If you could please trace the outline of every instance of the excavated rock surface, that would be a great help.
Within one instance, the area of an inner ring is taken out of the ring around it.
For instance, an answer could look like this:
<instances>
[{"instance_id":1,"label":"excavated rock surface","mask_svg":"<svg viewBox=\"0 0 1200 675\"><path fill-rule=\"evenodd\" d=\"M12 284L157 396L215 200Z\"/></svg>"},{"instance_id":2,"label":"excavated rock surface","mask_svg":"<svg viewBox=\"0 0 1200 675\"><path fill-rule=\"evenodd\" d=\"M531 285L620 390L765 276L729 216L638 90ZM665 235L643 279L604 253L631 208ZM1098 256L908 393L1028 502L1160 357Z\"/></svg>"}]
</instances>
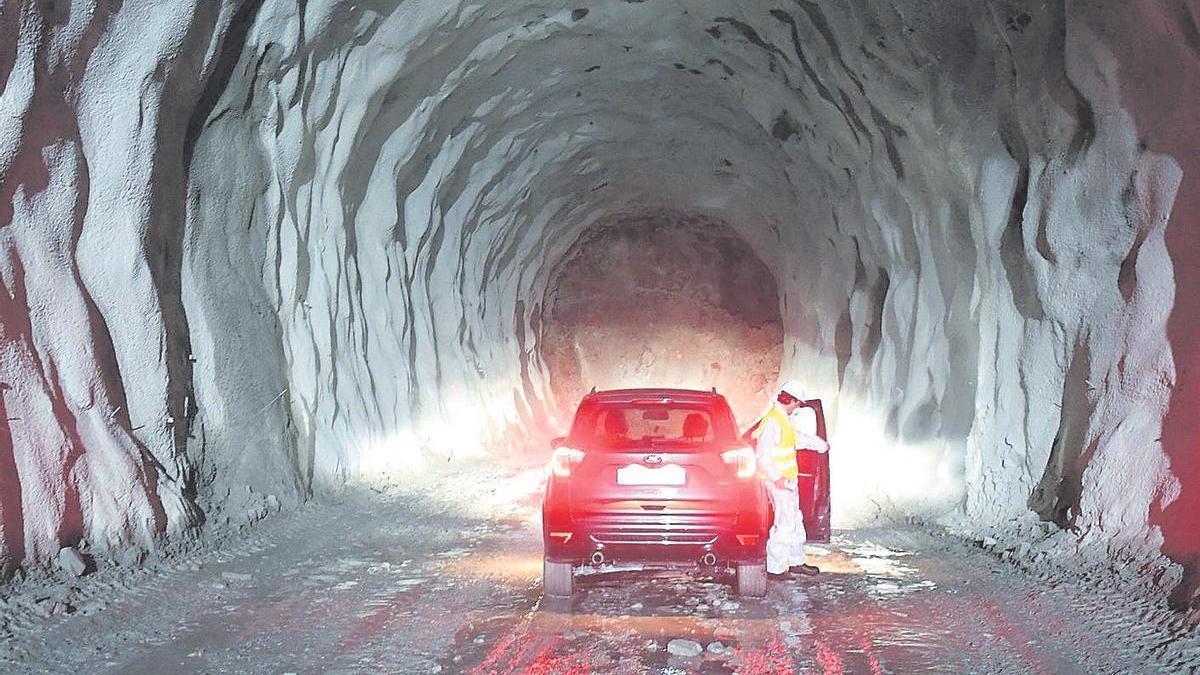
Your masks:
<instances>
[{"instance_id":1,"label":"excavated rock surface","mask_svg":"<svg viewBox=\"0 0 1200 675\"><path fill-rule=\"evenodd\" d=\"M561 416L570 416L582 396L592 387L607 389L644 386L648 383L701 389L714 387L728 398L738 419L751 420L762 408L778 378L781 358L782 330L775 279L743 241L722 224L664 215L654 218L621 221L592 229L560 262L557 281L552 284L540 333L543 337L541 352Z\"/></svg>"},{"instance_id":2,"label":"excavated rock surface","mask_svg":"<svg viewBox=\"0 0 1200 675\"><path fill-rule=\"evenodd\" d=\"M244 522L326 486L438 456L508 446L561 425L544 355L546 305L558 265L594 224L675 214L728 224L775 278L783 329L782 375L803 377L832 404L836 508L849 520L892 507L945 518L976 532L1039 519L1072 532L1062 546L1197 562L1195 400L1197 259L1194 104L1200 98L1194 15L1183 3L1067 3L877 0L860 3L600 0L588 3L288 0L25 2L0 6L0 560L47 560L69 544L104 554L181 533L203 522Z\"/></svg>"}]
</instances>

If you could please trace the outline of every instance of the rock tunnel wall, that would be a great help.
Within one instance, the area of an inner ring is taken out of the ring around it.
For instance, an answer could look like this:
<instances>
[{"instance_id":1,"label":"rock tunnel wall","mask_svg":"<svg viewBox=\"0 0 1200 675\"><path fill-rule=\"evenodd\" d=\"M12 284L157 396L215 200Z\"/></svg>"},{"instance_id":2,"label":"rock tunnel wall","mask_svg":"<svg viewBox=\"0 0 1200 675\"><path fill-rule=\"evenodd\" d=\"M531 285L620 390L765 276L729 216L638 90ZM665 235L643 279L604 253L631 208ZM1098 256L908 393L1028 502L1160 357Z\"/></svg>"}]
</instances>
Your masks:
<instances>
[{"instance_id":1,"label":"rock tunnel wall","mask_svg":"<svg viewBox=\"0 0 1200 675\"><path fill-rule=\"evenodd\" d=\"M1161 550L1196 569L1195 387L1196 277L1192 104L1198 100L1196 14L1184 3L861 2L591 2L85 1L49 3L26 0L0 4L0 420L0 556L10 566L83 541L98 553L152 545L206 523L241 523L321 489L382 471L411 471L423 458L519 447L561 425L543 349L555 268L590 229L617 216L656 220L675 213L729 224L775 277L782 323L782 374L802 377L833 405L837 508L849 522L894 509L939 517L977 532L1026 518L1055 524L1062 547L1145 556Z\"/></svg>"}]
</instances>

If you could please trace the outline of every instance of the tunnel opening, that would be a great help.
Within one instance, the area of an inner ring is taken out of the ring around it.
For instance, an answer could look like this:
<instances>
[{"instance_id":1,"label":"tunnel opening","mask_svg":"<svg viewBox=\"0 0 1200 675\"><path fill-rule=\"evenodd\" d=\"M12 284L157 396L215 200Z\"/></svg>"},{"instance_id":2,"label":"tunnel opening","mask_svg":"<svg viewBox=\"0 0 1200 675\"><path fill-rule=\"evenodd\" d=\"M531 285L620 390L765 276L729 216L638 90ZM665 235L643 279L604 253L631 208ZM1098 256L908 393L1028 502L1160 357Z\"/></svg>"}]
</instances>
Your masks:
<instances>
[{"instance_id":1,"label":"tunnel opening","mask_svg":"<svg viewBox=\"0 0 1200 675\"><path fill-rule=\"evenodd\" d=\"M765 263L727 223L705 216L664 211L618 216L601 221L582 234L554 268L544 303L546 309L541 338L542 355L559 419L568 419L582 395L593 387L603 389L646 387L714 388L726 396L743 427L760 411L778 378L783 349L783 330L777 282Z\"/></svg>"}]
</instances>

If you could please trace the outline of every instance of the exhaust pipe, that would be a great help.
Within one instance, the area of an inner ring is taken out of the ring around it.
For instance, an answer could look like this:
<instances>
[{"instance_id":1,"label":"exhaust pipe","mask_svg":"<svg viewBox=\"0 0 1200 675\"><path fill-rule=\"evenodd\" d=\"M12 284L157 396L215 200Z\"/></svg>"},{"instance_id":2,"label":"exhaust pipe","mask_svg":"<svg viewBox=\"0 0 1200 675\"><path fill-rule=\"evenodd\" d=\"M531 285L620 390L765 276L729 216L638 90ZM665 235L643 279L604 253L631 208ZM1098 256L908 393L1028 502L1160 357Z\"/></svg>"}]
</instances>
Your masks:
<instances>
[{"instance_id":1,"label":"exhaust pipe","mask_svg":"<svg viewBox=\"0 0 1200 675\"><path fill-rule=\"evenodd\" d=\"M600 551L595 551L591 556L590 560L593 565L599 566L604 562L605 558L604 554Z\"/></svg>"},{"instance_id":2,"label":"exhaust pipe","mask_svg":"<svg viewBox=\"0 0 1200 675\"><path fill-rule=\"evenodd\" d=\"M714 566L718 560L713 552L708 552L702 557L701 561L703 565L708 566Z\"/></svg>"}]
</instances>

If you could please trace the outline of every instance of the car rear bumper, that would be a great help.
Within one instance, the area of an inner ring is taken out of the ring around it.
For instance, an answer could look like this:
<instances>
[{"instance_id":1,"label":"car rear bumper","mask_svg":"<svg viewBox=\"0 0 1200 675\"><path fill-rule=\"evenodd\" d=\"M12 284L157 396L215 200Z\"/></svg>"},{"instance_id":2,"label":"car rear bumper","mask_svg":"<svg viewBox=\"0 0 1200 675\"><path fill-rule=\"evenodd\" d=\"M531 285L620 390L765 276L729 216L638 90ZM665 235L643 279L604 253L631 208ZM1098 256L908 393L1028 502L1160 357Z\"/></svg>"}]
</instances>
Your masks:
<instances>
[{"instance_id":1,"label":"car rear bumper","mask_svg":"<svg viewBox=\"0 0 1200 675\"><path fill-rule=\"evenodd\" d=\"M577 515L554 522L551 518L544 521L544 541L546 557L550 561L577 564L590 561L598 551L606 562L695 564L711 553L718 564L752 563L764 560L768 525L765 515L649 513L623 511Z\"/></svg>"}]
</instances>

